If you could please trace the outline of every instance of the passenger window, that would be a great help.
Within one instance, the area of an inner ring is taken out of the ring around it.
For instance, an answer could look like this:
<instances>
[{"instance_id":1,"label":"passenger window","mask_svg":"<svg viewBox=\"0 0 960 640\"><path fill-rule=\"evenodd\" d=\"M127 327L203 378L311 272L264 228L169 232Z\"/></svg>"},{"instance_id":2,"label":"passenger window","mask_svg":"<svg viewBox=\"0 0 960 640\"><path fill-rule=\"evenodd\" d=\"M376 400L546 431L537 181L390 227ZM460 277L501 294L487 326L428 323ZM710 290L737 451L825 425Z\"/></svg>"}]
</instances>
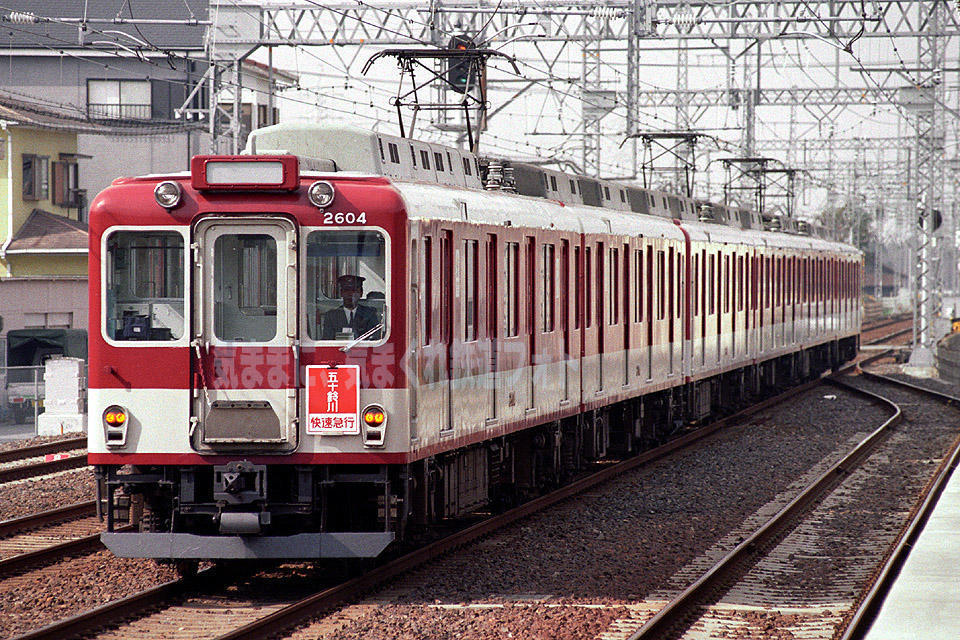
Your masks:
<instances>
[{"instance_id":1,"label":"passenger window","mask_svg":"<svg viewBox=\"0 0 960 640\"><path fill-rule=\"evenodd\" d=\"M420 150L420 154L423 168L430 171L430 166L429 155L426 150Z\"/></svg>"},{"instance_id":2,"label":"passenger window","mask_svg":"<svg viewBox=\"0 0 960 640\"><path fill-rule=\"evenodd\" d=\"M604 197L606 200L610 200L610 191L608 186L603 186L604 192Z\"/></svg>"},{"instance_id":3,"label":"passenger window","mask_svg":"<svg viewBox=\"0 0 960 640\"><path fill-rule=\"evenodd\" d=\"M468 158L462 158L463 167L465 175L470 176L472 175L471 167L470 162Z\"/></svg>"},{"instance_id":4,"label":"passenger window","mask_svg":"<svg viewBox=\"0 0 960 640\"><path fill-rule=\"evenodd\" d=\"M546 243L543 247L543 271L542 294L542 332L553 332L555 324L555 245Z\"/></svg>"},{"instance_id":5,"label":"passenger window","mask_svg":"<svg viewBox=\"0 0 960 640\"><path fill-rule=\"evenodd\" d=\"M444 166L442 154L439 152L434 152L434 156L436 171L440 172L444 172Z\"/></svg>"},{"instance_id":6,"label":"passenger window","mask_svg":"<svg viewBox=\"0 0 960 640\"><path fill-rule=\"evenodd\" d=\"M551 190L556 192L558 189L556 178L556 177L552 175L551 174L550 179Z\"/></svg>"},{"instance_id":7,"label":"passenger window","mask_svg":"<svg viewBox=\"0 0 960 640\"><path fill-rule=\"evenodd\" d=\"M392 163L399 164L400 160L398 148L397 144L392 143L388 143L388 148L390 159Z\"/></svg>"},{"instance_id":8,"label":"passenger window","mask_svg":"<svg viewBox=\"0 0 960 640\"><path fill-rule=\"evenodd\" d=\"M411 153L412 164L413 168L417 169L417 159L415 150L413 146L409 144L410 155Z\"/></svg>"},{"instance_id":9,"label":"passenger window","mask_svg":"<svg viewBox=\"0 0 960 640\"><path fill-rule=\"evenodd\" d=\"M508 242L505 246L506 290L506 320L505 333L506 337L513 337L518 335L519 315L518 295L519 291L519 244L514 242Z\"/></svg>"},{"instance_id":10,"label":"passenger window","mask_svg":"<svg viewBox=\"0 0 960 640\"><path fill-rule=\"evenodd\" d=\"M477 339L478 300L477 295L478 269L478 240L465 240L464 249L464 266L465 270L464 287L464 341L469 342Z\"/></svg>"},{"instance_id":11,"label":"passenger window","mask_svg":"<svg viewBox=\"0 0 960 640\"><path fill-rule=\"evenodd\" d=\"M184 334L185 327L184 316L184 243L182 235L175 232L122 231L111 234L107 243L105 295L106 300L105 327L107 336L113 340L139 340L170 341L180 339Z\"/></svg>"}]
</instances>

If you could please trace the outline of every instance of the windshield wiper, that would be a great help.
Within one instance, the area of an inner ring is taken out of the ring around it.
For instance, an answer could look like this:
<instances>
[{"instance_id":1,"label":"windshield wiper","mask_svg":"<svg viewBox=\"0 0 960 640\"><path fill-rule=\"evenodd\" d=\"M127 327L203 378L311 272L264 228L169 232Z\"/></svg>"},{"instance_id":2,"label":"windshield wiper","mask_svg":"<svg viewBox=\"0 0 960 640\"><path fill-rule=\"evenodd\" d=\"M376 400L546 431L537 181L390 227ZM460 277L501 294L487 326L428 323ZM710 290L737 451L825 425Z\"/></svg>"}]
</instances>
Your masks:
<instances>
[{"instance_id":1,"label":"windshield wiper","mask_svg":"<svg viewBox=\"0 0 960 640\"><path fill-rule=\"evenodd\" d=\"M340 348L340 351L347 352L359 343L384 328L384 323L381 322L345 346Z\"/></svg>"}]
</instances>

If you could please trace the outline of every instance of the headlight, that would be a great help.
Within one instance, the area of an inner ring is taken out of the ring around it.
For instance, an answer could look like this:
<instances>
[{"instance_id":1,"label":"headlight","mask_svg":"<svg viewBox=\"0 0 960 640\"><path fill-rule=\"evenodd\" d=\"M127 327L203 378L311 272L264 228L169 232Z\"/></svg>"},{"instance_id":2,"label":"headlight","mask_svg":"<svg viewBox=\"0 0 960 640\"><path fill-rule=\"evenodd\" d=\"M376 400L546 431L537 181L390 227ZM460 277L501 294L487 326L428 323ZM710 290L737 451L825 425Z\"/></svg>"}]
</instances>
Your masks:
<instances>
[{"instance_id":1,"label":"headlight","mask_svg":"<svg viewBox=\"0 0 960 640\"><path fill-rule=\"evenodd\" d=\"M384 411L380 406L372 405L366 408L363 415L363 419L366 425L373 427L380 427L386 420L386 415Z\"/></svg>"},{"instance_id":2,"label":"headlight","mask_svg":"<svg viewBox=\"0 0 960 640\"><path fill-rule=\"evenodd\" d=\"M167 209L171 209L176 207L180 204L182 196L182 190L179 183L171 181L165 181L158 184L155 188L154 193L157 203L161 206Z\"/></svg>"},{"instance_id":3,"label":"headlight","mask_svg":"<svg viewBox=\"0 0 960 640\"><path fill-rule=\"evenodd\" d=\"M105 442L108 447L120 447L125 445L127 434L128 414L124 408L118 405L112 405L104 410L103 419L105 430Z\"/></svg>"},{"instance_id":4,"label":"headlight","mask_svg":"<svg viewBox=\"0 0 960 640\"><path fill-rule=\"evenodd\" d=\"M363 443L365 447L383 447L385 443L385 428L387 419L387 415L382 406L376 404L372 404L363 409L362 416L363 427L362 432Z\"/></svg>"},{"instance_id":5,"label":"headlight","mask_svg":"<svg viewBox=\"0 0 960 640\"><path fill-rule=\"evenodd\" d=\"M104 411L104 419L105 423L111 426L118 426L124 424L127 419L126 411L122 407L116 406L111 406Z\"/></svg>"},{"instance_id":6,"label":"headlight","mask_svg":"<svg viewBox=\"0 0 960 640\"><path fill-rule=\"evenodd\" d=\"M335 195L334 187L331 183L324 181L315 181L308 189L308 197L311 203L319 208L323 208L330 205L334 199Z\"/></svg>"}]
</instances>

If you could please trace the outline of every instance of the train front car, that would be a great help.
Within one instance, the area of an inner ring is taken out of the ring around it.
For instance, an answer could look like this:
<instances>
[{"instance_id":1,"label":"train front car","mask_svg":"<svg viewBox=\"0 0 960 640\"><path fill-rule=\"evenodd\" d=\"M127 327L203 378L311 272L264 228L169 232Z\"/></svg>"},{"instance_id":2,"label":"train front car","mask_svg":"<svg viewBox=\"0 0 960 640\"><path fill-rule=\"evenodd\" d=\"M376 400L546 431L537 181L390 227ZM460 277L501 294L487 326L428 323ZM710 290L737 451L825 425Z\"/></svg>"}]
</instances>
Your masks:
<instances>
[{"instance_id":1,"label":"train front car","mask_svg":"<svg viewBox=\"0 0 960 640\"><path fill-rule=\"evenodd\" d=\"M95 466L109 524L103 542L118 556L174 559L376 557L398 536L407 483L400 478L407 455L407 391L401 360L406 350L404 252L407 224L401 198L385 178L300 172L297 156L210 156L194 158L190 174L117 180L93 202L90 215L90 277L89 462ZM127 513L140 531L117 531Z\"/></svg>"}]
</instances>

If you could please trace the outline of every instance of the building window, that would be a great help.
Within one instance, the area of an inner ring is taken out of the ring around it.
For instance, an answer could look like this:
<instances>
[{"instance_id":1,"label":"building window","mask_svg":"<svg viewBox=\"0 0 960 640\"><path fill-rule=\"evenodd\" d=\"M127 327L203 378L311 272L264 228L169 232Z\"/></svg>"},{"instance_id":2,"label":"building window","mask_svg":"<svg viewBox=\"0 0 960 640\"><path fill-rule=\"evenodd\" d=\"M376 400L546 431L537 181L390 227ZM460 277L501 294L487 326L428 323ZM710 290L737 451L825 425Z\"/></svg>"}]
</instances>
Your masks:
<instances>
[{"instance_id":1,"label":"building window","mask_svg":"<svg viewBox=\"0 0 960 640\"><path fill-rule=\"evenodd\" d=\"M75 160L63 160L53 163L53 190L51 198L53 204L65 207L82 207L81 196L82 192L79 188L78 165Z\"/></svg>"},{"instance_id":2,"label":"building window","mask_svg":"<svg viewBox=\"0 0 960 640\"><path fill-rule=\"evenodd\" d=\"M22 154L22 161L22 195L25 200L46 200L49 196L49 157L30 154Z\"/></svg>"},{"instance_id":3,"label":"building window","mask_svg":"<svg viewBox=\"0 0 960 640\"><path fill-rule=\"evenodd\" d=\"M137 80L87 80L87 105L89 117L107 119L150 119L152 115L151 110L151 85L149 81Z\"/></svg>"}]
</instances>

